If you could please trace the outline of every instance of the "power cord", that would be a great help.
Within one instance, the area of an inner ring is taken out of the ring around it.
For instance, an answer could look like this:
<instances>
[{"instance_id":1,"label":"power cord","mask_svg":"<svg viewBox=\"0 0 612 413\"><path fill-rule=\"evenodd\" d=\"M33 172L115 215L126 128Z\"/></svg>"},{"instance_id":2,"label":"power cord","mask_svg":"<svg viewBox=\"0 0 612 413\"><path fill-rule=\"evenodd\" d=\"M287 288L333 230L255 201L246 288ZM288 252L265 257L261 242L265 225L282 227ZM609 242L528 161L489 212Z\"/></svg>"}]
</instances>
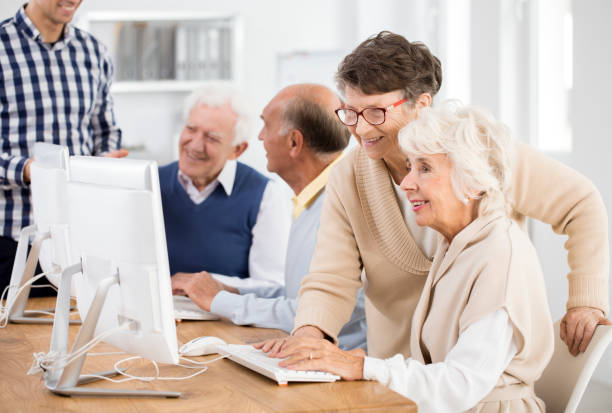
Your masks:
<instances>
[{"instance_id":1,"label":"power cord","mask_svg":"<svg viewBox=\"0 0 612 413\"><path fill-rule=\"evenodd\" d=\"M61 354L54 351L46 353L43 352L33 353L34 359L30 368L27 373L29 375L36 374L40 372L45 372L49 370L58 370L62 369L71 362L86 353L101 341L107 337L121 331L131 329L133 322L126 322L112 329L105 331L85 344L80 348L68 354Z\"/></svg>"},{"instance_id":2,"label":"power cord","mask_svg":"<svg viewBox=\"0 0 612 413\"><path fill-rule=\"evenodd\" d=\"M160 376L160 373L158 363L152 360L149 360L155 368L155 376L136 376L128 373L120 369L120 365L131 360L144 359L142 356L131 356L115 363L114 368L118 375L126 376L122 379L115 379L108 377L92 374L84 374L80 377L88 377L106 380L115 383L121 383L129 381L137 380L146 382L150 382L156 380L170 381L175 380L183 380L190 379L207 371L208 367L202 365L210 364L226 357L227 356L220 356L211 360L200 362L182 357L178 358L197 365L195 366L190 366L178 363L174 365L188 369L197 369L198 371L192 374L180 377L170 377Z\"/></svg>"},{"instance_id":3,"label":"power cord","mask_svg":"<svg viewBox=\"0 0 612 413\"><path fill-rule=\"evenodd\" d=\"M16 301L19 296L26 288L39 279L43 278L46 274L46 272L42 272L42 273L35 276L28 280L24 285L20 287L17 285L9 285L5 287L1 296L0 297L0 328L4 328L8 323L10 314ZM19 288L19 289L15 295L11 302L6 302L6 305L1 305L2 302L4 302L8 293L11 288ZM41 313L53 315L52 313L41 311Z\"/></svg>"},{"instance_id":4,"label":"power cord","mask_svg":"<svg viewBox=\"0 0 612 413\"><path fill-rule=\"evenodd\" d=\"M0 323L0 328L5 328L9 322L8 318L19 295L22 294L28 285L32 288L40 288L49 287L57 292L58 290L54 285L50 284L33 285L33 283L47 275L47 272L43 272L29 279L23 286L21 286L11 302L1 306L1 303L5 300L7 295L11 288L17 288L17 285L10 285L6 286L0 298ZM52 312L41 310L30 310L28 311L44 315L54 316L55 314ZM71 311L68 316L79 315L79 311Z\"/></svg>"},{"instance_id":5,"label":"power cord","mask_svg":"<svg viewBox=\"0 0 612 413\"><path fill-rule=\"evenodd\" d=\"M87 352L102 341L103 339L120 331L131 329L133 322L127 322L113 329L104 332L91 340L80 348L68 354L62 355L56 352L51 352L47 353L41 352L33 354L34 359L30 368L27 373L29 375L55 370L62 369L70 363ZM180 356L179 359L195 364L191 366L178 363L174 365L188 369L198 369L195 373L180 377L170 377L160 376L159 366L157 362L150 360L154 367L155 371L155 376L137 376L127 373L119 368L120 365L126 362L137 359L145 359L140 356L131 356L118 361L114 364L114 368L118 375L126 376L122 379L113 379L108 377L92 374L82 374L81 377L88 377L106 380L115 383L120 383L128 381L137 380L147 382L155 380L184 380L192 378L205 372L209 368L205 366L228 356L222 355L211 360L201 362L193 360ZM124 354L124 352L107 352L105 353L88 353L88 355L94 356L116 354Z\"/></svg>"}]
</instances>

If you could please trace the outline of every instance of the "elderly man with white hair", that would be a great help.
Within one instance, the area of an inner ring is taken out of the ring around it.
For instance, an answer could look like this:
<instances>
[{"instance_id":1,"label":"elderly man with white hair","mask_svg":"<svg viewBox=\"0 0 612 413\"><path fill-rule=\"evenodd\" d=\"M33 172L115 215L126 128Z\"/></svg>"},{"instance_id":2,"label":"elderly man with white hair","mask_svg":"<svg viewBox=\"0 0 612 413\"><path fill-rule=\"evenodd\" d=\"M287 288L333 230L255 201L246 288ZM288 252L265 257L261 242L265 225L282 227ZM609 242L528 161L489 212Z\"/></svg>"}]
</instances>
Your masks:
<instances>
[{"instance_id":1,"label":"elderly man with white hair","mask_svg":"<svg viewBox=\"0 0 612 413\"><path fill-rule=\"evenodd\" d=\"M211 86L193 92L185 101L185 124L179 140L179 160L160 168L159 173L170 268L173 278L197 277L205 273L215 273L235 278L235 285L245 286L283 284L285 254L290 225L290 206L278 185L250 167L236 160L247 150L249 116L244 98L232 89L219 86Z\"/></svg>"}]
</instances>

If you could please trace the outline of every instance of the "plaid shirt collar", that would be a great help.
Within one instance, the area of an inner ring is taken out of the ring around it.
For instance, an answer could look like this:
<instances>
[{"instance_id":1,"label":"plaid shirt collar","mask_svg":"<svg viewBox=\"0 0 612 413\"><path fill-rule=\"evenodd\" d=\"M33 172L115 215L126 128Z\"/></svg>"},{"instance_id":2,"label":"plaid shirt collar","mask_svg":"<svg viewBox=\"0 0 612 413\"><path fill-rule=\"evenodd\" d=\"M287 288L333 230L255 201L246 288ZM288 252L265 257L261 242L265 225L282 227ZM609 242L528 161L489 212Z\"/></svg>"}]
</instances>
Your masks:
<instances>
[{"instance_id":1,"label":"plaid shirt collar","mask_svg":"<svg viewBox=\"0 0 612 413\"><path fill-rule=\"evenodd\" d=\"M52 45L44 42L40 33L40 32L25 12L25 4L22 8L21 6L13 19L15 25L18 29L37 42L44 45L53 50L59 50L68 44L75 37L74 28L71 23L64 25L63 34L59 40Z\"/></svg>"}]
</instances>

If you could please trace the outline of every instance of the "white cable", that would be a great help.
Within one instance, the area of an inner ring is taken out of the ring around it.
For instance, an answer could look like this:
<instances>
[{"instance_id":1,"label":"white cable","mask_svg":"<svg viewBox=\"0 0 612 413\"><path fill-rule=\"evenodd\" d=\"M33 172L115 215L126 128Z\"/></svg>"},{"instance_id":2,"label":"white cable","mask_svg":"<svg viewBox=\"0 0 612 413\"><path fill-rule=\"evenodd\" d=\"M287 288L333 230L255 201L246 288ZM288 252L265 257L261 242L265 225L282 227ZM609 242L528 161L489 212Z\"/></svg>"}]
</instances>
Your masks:
<instances>
[{"instance_id":1,"label":"white cable","mask_svg":"<svg viewBox=\"0 0 612 413\"><path fill-rule=\"evenodd\" d=\"M124 359L117 362L114 366L115 370L120 374L127 377L127 379L122 379L126 381L131 380L151 381L154 380L163 380L167 381L172 380L183 380L191 378L203 373L207 370L206 366L202 367L188 366L178 364L176 365L190 369L198 369L199 371L189 375L181 377L165 377L159 375L159 368L157 362L150 360L154 367L156 372L155 376L135 376L120 370L119 365L123 363L132 359L143 358L139 356L133 356L133 357Z\"/></svg>"},{"instance_id":2,"label":"white cable","mask_svg":"<svg viewBox=\"0 0 612 413\"><path fill-rule=\"evenodd\" d=\"M24 290L26 285L32 283L46 275L46 273L41 273L33 278L31 282L27 282L17 293L14 299L15 301L17 297ZM32 309L34 310L26 310L31 313L35 313L54 317L55 313L50 311L38 310ZM56 292L59 290L51 284L33 285L33 284L29 287L34 288L41 288L50 287ZM2 313L4 307L0 307L0 322L4 322L3 313ZM79 311L74 311L70 312L68 316L79 315ZM4 325L0 325L0 329L6 326L6 322L5 321ZM13 285L14 286L6 286L5 290L11 287L17 287ZM12 307L8 309L7 314L9 314ZM4 300L4 292L1 299Z\"/></svg>"},{"instance_id":3,"label":"white cable","mask_svg":"<svg viewBox=\"0 0 612 413\"><path fill-rule=\"evenodd\" d=\"M28 312L33 313L39 314L42 315L54 316L55 315L53 312L42 310L27 310Z\"/></svg>"},{"instance_id":4,"label":"white cable","mask_svg":"<svg viewBox=\"0 0 612 413\"><path fill-rule=\"evenodd\" d=\"M179 355L179 359L181 359L197 365L203 365L210 364L217 361L227 357L229 356L221 355L211 360L203 361L199 361L193 360ZM187 367L189 366L185 366L183 367ZM179 365L181 364L176 364Z\"/></svg>"},{"instance_id":5,"label":"white cable","mask_svg":"<svg viewBox=\"0 0 612 413\"><path fill-rule=\"evenodd\" d=\"M31 375L42 371L62 369L70 363L87 352L105 338L119 331L132 328L132 321L121 325L113 329L105 331L78 349L66 355L62 355L56 352L45 353L41 352L33 354L34 359L30 368L27 374ZM222 355L211 360L200 362L180 356L179 359L187 361L198 366L189 366L178 363L175 365L189 369L197 369L198 371L192 374L181 377L165 377L159 375L159 368L156 362L151 360L156 372L155 376L134 376L121 370L118 366L124 362L144 357L138 356L133 356L120 360L114 364L114 368L117 373L127 377L123 379L113 379L108 377L92 374L84 374L80 377L88 377L106 380L111 382L118 383L134 380L138 380L148 382L155 380L184 380L192 378L205 372L208 367L200 367L200 366L212 363L224 358L228 356ZM108 353L89 353L93 355L122 354L124 352L110 352Z\"/></svg>"},{"instance_id":6,"label":"white cable","mask_svg":"<svg viewBox=\"0 0 612 413\"><path fill-rule=\"evenodd\" d=\"M56 293L60 290L52 284L42 284L40 285L31 285L31 288L43 288L47 287L53 289ZM29 312L42 314L44 315L55 316L54 312L45 311L41 310L28 310ZM79 310L74 310L76 311L72 311L67 315L71 316L76 315L80 315Z\"/></svg>"},{"instance_id":7,"label":"white cable","mask_svg":"<svg viewBox=\"0 0 612 413\"><path fill-rule=\"evenodd\" d=\"M92 348L105 338L118 332L124 330L128 330L132 328L133 322L126 322L114 328L106 331L91 340L80 348L67 355L67 359L66 364L70 363L77 358L88 352L88 350Z\"/></svg>"},{"instance_id":8,"label":"white cable","mask_svg":"<svg viewBox=\"0 0 612 413\"><path fill-rule=\"evenodd\" d=\"M148 360L153 364L156 373L155 376L137 376L127 373L119 368L121 364L131 360L140 359L145 359L140 356L132 356L121 360L115 363L114 368L119 375L126 376L122 379L114 379L104 376L92 374L85 374L80 377L88 377L101 379L116 383L121 383L129 381L137 380L146 382L150 382L154 380L163 380L167 381L174 380L184 380L192 378L203 373L207 370L207 366L199 367L199 366L215 362L219 360L228 357L223 355L211 360L200 362L182 357L178 358L192 363L198 365L198 366L189 366L179 363L174 365L189 369L198 369L198 371L190 375L179 377L165 377L159 375L159 369L157 361Z\"/></svg>"},{"instance_id":9,"label":"white cable","mask_svg":"<svg viewBox=\"0 0 612 413\"><path fill-rule=\"evenodd\" d=\"M29 375L44 371L62 369L77 358L85 354L88 350L96 345L105 338L120 331L131 328L131 321L120 325L113 329L105 331L85 344L81 347L70 353L66 354L61 354L54 352L45 353L41 352L33 354L34 359L30 368L27 374Z\"/></svg>"},{"instance_id":10,"label":"white cable","mask_svg":"<svg viewBox=\"0 0 612 413\"><path fill-rule=\"evenodd\" d=\"M51 284L36 284L38 285L33 285L30 287L35 288L45 288L47 287L52 289L56 291L57 293L58 289L56 287Z\"/></svg>"},{"instance_id":11,"label":"white cable","mask_svg":"<svg viewBox=\"0 0 612 413\"><path fill-rule=\"evenodd\" d=\"M34 313L44 315L55 316L55 313L50 311L31 309L33 310L26 310L30 313ZM79 315L79 311L77 310L76 310L68 313L69 318L70 317L74 315Z\"/></svg>"},{"instance_id":12,"label":"white cable","mask_svg":"<svg viewBox=\"0 0 612 413\"><path fill-rule=\"evenodd\" d=\"M116 352L102 352L98 353L88 352L88 356L99 356L116 355L122 355L127 354L126 352L122 351L118 351Z\"/></svg>"},{"instance_id":13,"label":"white cable","mask_svg":"<svg viewBox=\"0 0 612 413\"><path fill-rule=\"evenodd\" d=\"M9 316L18 297L26 288L39 279L45 276L46 274L44 271L28 280L21 286L10 303L7 302L5 305L0 305L0 328L4 328L8 324ZM5 288L0 298L0 304L4 301L7 294L10 288L17 288L17 285L9 285L5 287Z\"/></svg>"}]
</instances>

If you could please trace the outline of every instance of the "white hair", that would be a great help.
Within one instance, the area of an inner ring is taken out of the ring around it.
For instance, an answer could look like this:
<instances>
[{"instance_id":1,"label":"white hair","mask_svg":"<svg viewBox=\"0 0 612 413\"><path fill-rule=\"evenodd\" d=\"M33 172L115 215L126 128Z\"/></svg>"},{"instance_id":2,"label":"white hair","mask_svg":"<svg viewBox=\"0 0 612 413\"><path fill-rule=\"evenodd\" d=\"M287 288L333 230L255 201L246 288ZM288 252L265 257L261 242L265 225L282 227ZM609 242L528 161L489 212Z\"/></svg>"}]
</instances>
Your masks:
<instances>
[{"instance_id":1,"label":"white hair","mask_svg":"<svg viewBox=\"0 0 612 413\"><path fill-rule=\"evenodd\" d=\"M204 105L214 107L219 107L229 103L232 109L237 115L237 121L234 128L234 145L249 141L251 130L251 115L249 110L249 106L244 96L235 89L227 85L219 83L214 83L195 90L185 99L183 110L184 123L187 121L192 110L199 105Z\"/></svg>"},{"instance_id":2,"label":"white hair","mask_svg":"<svg viewBox=\"0 0 612 413\"><path fill-rule=\"evenodd\" d=\"M467 202L468 198L480 199L479 215L484 215L496 210L504 210L508 212L509 207L508 190L510 182L511 170L510 164L512 147L509 129L486 111L475 107L463 106L455 102L446 102L439 108L425 108L420 111L417 118L399 131L399 141L402 148L407 154L422 155L446 154L452 165L451 181L455 194L460 201Z\"/></svg>"}]
</instances>

